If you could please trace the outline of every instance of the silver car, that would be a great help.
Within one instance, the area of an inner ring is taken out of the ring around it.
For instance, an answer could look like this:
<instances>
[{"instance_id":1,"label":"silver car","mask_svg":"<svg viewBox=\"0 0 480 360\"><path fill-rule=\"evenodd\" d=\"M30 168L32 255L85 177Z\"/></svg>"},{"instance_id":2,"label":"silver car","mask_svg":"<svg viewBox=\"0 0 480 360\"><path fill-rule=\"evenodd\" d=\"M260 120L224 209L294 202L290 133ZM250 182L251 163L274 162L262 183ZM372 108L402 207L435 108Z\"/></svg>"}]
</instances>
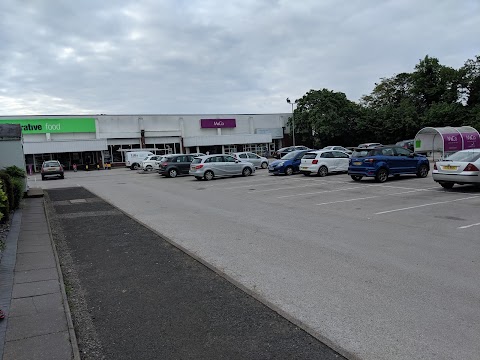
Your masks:
<instances>
[{"instance_id":1,"label":"silver car","mask_svg":"<svg viewBox=\"0 0 480 360\"><path fill-rule=\"evenodd\" d=\"M455 153L443 160L435 163L433 173L432 171L433 180L439 183L443 188L450 189L456 184L472 184L480 186L480 149L472 149L470 150L462 150Z\"/></svg>"},{"instance_id":2,"label":"silver car","mask_svg":"<svg viewBox=\"0 0 480 360\"><path fill-rule=\"evenodd\" d=\"M266 157L262 157L254 153L250 152L238 152L230 154L237 159L243 162L250 162L257 168L267 169L269 163L267 158Z\"/></svg>"},{"instance_id":3,"label":"silver car","mask_svg":"<svg viewBox=\"0 0 480 360\"><path fill-rule=\"evenodd\" d=\"M247 176L252 175L255 171L255 167L252 163L239 161L232 156L223 154L214 154L212 155L208 155L196 157L191 164L189 174L194 176L198 180L211 180L215 177L224 177L240 175Z\"/></svg>"}]
</instances>

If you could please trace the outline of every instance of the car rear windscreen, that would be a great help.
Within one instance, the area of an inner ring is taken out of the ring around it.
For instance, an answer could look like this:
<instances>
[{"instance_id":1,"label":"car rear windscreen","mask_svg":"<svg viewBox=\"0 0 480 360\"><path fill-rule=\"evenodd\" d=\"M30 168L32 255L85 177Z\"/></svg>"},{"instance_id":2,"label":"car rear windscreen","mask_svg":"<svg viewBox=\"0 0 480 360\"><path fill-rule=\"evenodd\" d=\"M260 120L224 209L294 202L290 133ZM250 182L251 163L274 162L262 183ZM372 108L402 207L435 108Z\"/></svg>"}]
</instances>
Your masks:
<instances>
[{"instance_id":1,"label":"car rear windscreen","mask_svg":"<svg viewBox=\"0 0 480 360\"><path fill-rule=\"evenodd\" d=\"M195 164L197 164L202 162L202 159L200 158L194 158L192 162L190 163Z\"/></svg>"},{"instance_id":2,"label":"car rear windscreen","mask_svg":"<svg viewBox=\"0 0 480 360\"><path fill-rule=\"evenodd\" d=\"M317 155L316 153L306 153L303 157L303 159L315 159Z\"/></svg>"},{"instance_id":3,"label":"car rear windscreen","mask_svg":"<svg viewBox=\"0 0 480 360\"><path fill-rule=\"evenodd\" d=\"M467 162L474 162L480 158L480 152L477 152L461 151L447 157L446 160L452 161Z\"/></svg>"},{"instance_id":4,"label":"car rear windscreen","mask_svg":"<svg viewBox=\"0 0 480 360\"><path fill-rule=\"evenodd\" d=\"M367 156L371 154L371 150L363 149L355 149L352 154L352 157L363 157Z\"/></svg>"},{"instance_id":5,"label":"car rear windscreen","mask_svg":"<svg viewBox=\"0 0 480 360\"><path fill-rule=\"evenodd\" d=\"M58 162L56 161L51 161L49 162L45 162L44 167L56 167L60 166Z\"/></svg>"}]
</instances>

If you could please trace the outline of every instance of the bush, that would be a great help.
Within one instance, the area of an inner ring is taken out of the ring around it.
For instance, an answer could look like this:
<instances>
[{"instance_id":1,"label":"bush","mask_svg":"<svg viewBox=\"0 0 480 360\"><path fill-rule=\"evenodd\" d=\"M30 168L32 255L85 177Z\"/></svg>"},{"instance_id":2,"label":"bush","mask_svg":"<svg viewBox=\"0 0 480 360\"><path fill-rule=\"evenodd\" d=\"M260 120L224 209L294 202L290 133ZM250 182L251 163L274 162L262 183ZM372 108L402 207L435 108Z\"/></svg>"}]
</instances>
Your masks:
<instances>
[{"instance_id":1,"label":"bush","mask_svg":"<svg viewBox=\"0 0 480 360\"><path fill-rule=\"evenodd\" d=\"M3 171L13 178L25 178L26 176L26 172L22 169L14 165L12 166L6 167Z\"/></svg>"},{"instance_id":2,"label":"bush","mask_svg":"<svg viewBox=\"0 0 480 360\"><path fill-rule=\"evenodd\" d=\"M18 178L14 177L13 179L12 177L13 200L13 204L14 205L10 204L10 208L13 210L18 209L20 206L21 199L23 198L24 192L24 181L22 178Z\"/></svg>"},{"instance_id":3,"label":"bush","mask_svg":"<svg viewBox=\"0 0 480 360\"><path fill-rule=\"evenodd\" d=\"M2 222L2 218L4 221L8 220L9 209L8 204L8 199L6 194L4 190L3 191L3 186L4 184L2 180L0 180L0 223Z\"/></svg>"},{"instance_id":4,"label":"bush","mask_svg":"<svg viewBox=\"0 0 480 360\"><path fill-rule=\"evenodd\" d=\"M11 210L14 203L14 194L13 189L12 178L7 174L3 171L0 171L0 184L1 184L0 188L3 192L6 197L6 200L1 209L4 217L3 220L6 221L9 219L9 215Z\"/></svg>"}]
</instances>

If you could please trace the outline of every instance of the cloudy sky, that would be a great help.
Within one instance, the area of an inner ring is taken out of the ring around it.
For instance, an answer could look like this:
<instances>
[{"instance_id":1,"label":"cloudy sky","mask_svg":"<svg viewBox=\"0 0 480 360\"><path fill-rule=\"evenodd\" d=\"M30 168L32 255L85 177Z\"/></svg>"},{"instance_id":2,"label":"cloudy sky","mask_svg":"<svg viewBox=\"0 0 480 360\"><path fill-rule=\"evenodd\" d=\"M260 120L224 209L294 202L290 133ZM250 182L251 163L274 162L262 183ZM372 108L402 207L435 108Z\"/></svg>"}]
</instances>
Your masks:
<instances>
[{"instance_id":1,"label":"cloudy sky","mask_svg":"<svg viewBox=\"0 0 480 360\"><path fill-rule=\"evenodd\" d=\"M123 114L254 113L287 112L292 109L285 101L286 97L299 98L311 89L328 89L344 92L354 101L371 91L376 80L410 70L427 54L439 58L441 63L458 68L468 59L480 53L480 0L300 0L296 1L272 0L88 0L76 1L54 0L0 0L0 115L61 114Z\"/></svg>"}]
</instances>

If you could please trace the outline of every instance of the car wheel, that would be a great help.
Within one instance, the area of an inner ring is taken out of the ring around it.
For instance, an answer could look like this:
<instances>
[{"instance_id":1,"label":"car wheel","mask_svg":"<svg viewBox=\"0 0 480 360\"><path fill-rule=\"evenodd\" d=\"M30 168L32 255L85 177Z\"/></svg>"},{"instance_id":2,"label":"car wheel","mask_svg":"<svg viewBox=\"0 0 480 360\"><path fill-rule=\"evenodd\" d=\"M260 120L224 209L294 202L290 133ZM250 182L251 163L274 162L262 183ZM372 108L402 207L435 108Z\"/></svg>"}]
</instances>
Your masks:
<instances>
[{"instance_id":1,"label":"car wheel","mask_svg":"<svg viewBox=\"0 0 480 360\"><path fill-rule=\"evenodd\" d=\"M147 165L145 170L148 171L152 171L153 169L154 168L150 165Z\"/></svg>"},{"instance_id":2,"label":"car wheel","mask_svg":"<svg viewBox=\"0 0 480 360\"><path fill-rule=\"evenodd\" d=\"M195 176L196 180L200 180L199 181L203 179L201 178L203 177Z\"/></svg>"},{"instance_id":3,"label":"car wheel","mask_svg":"<svg viewBox=\"0 0 480 360\"><path fill-rule=\"evenodd\" d=\"M454 183L446 182L441 182L440 184L443 188L448 189L452 189L454 185Z\"/></svg>"},{"instance_id":4,"label":"car wheel","mask_svg":"<svg viewBox=\"0 0 480 360\"><path fill-rule=\"evenodd\" d=\"M293 173L293 167L289 166L285 169L285 174L288 175L292 175Z\"/></svg>"},{"instance_id":5,"label":"car wheel","mask_svg":"<svg viewBox=\"0 0 480 360\"><path fill-rule=\"evenodd\" d=\"M170 169L168 172L168 177L173 178L175 178L177 175L177 170L175 169Z\"/></svg>"},{"instance_id":6,"label":"car wheel","mask_svg":"<svg viewBox=\"0 0 480 360\"><path fill-rule=\"evenodd\" d=\"M351 175L351 178L355 181L360 181L363 177L359 175Z\"/></svg>"},{"instance_id":7,"label":"car wheel","mask_svg":"<svg viewBox=\"0 0 480 360\"><path fill-rule=\"evenodd\" d=\"M388 171L384 168L382 168L378 170L375 177L375 180L380 183L384 183L388 178Z\"/></svg>"},{"instance_id":8,"label":"car wheel","mask_svg":"<svg viewBox=\"0 0 480 360\"><path fill-rule=\"evenodd\" d=\"M428 176L429 170L427 166L425 165L421 165L418 170L416 175L420 178L424 178Z\"/></svg>"},{"instance_id":9,"label":"car wheel","mask_svg":"<svg viewBox=\"0 0 480 360\"><path fill-rule=\"evenodd\" d=\"M64 175L62 175L61 174L60 179L64 179Z\"/></svg>"},{"instance_id":10,"label":"car wheel","mask_svg":"<svg viewBox=\"0 0 480 360\"><path fill-rule=\"evenodd\" d=\"M206 180L208 181L213 179L214 177L214 173L211 171L206 171L204 174L205 181Z\"/></svg>"},{"instance_id":11,"label":"car wheel","mask_svg":"<svg viewBox=\"0 0 480 360\"><path fill-rule=\"evenodd\" d=\"M328 168L325 166L321 166L318 171L318 176L323 177L325 177L328 173Z\"/></svg>"},{"instance_id":12,"label":"car wheel","mask_svg":"<svg viewBox=\"0 0 480 360\"><path fill-rule=\"evenodd\" d=\"M133 163L130 168L132 169L130 170L138 170L140 168L139 164L135 163Z\"/></svg>"},{"instance_id":13,"label":"car wheel","mask_svg":"<svg viewBox=\"0 0 480 360\"><path fill-rule=\"evenodd\" d=\"M262 170L263 169L266 169L268 167L268 163L267 162L263 162L261 165Z\"/></svg>"},{"instance_id":14,"label":"car wheel","mask_svg":"<svg viewBox=\"0 0 480 360\"><path fill-rule=\"evenodd\" d=\"M252 170L248 167L245 167L242 172L242 176L246 177L251 175L252 174Z\"/></svg>"}]
</instances>

